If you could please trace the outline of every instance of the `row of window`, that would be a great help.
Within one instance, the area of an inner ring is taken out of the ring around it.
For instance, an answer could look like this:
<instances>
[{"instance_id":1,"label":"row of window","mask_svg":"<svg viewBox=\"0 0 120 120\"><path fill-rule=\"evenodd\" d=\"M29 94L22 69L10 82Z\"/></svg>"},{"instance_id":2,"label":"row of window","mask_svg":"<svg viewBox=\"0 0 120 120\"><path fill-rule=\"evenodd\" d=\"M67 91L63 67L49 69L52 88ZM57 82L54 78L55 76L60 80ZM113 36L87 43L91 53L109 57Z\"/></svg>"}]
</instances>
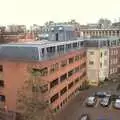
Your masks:
<instances>
[{"instance_id":1,"label":"row of window","mask_svg":"<svg viewBox=\"0 0 120 120\"><path fill-rule=\"evenodd\" d=\"M68 63L71 64L75 61L79 61L80 59L80 55L77 55L77 56L69 58L67 62L67 60L62 60L61 62L61 66L60 64L61 67L65 67ZM48 74L48 69L49 68L45 67L41 69L39 69L33 68L34 73L35 72L38 72L40 76L47 76ZM58 70L59 69L59 63L54 63L56 64L52 64L50 68L50 73L52 73Z\"/></svg>"},{"instance_id":2,"label":"row of window","mask_svg":"<svg viewBox=\"0 0 120 120\"><path fill-rule=\"evenodd\" d=\"M60 91L60 96L61 96L67 92L67 90L71 89L77 82L78 84L78 80L79 81L81 77L79 77L75 79L73 83L73 80L72 82L68 84L68 88L67 86L65 87L61 90ZM51 97L50 102L52 103L56 101L59 97L59 93L57 93ZM83 77L85 74L86 73L83 73Z\"/></svg>"},{"instance_id":3,"label":"row of window","mask_svg":"<svg viewBox=\"0 0 120 120\"><path fill-rule=\"evenodd\" d=\"M111 50L111 55L117 55L118 54L118 50L117 49L115 50Z\"/></svg>"},{"instance_id":4,"label":"row of window","mask_svg":"<svg viewBox=\"0 0 120 120\"><path fill-rule=\"evenodd\" d=\"M70 49L78 48L82 46L83 46L83 42L77 42L73 43L70 43L65 45L51 46L53 47L42 48L41 52L42 54L43 57L47 51L48 55L49 53L53 53L54 54L56 52L66 51ZM45 51L46 51L46 52L45 53Z\"/></svg>"},{"instance_id":5,"label":"row of window","mask_svg":"<svg viewBox=\"0 0 120 120\"><path fill-rule=\"evenodd\" d=\"M84 69L86 64L84 62L83 64L71 70L67 73L64 74L59 77L61 78L56 78L56 79L51 82L50 83L50 88L52 88L56 86L57 84L58 86L59 80L60 79L60 82L62 82L68 78L69 77L70 77L75 73L82 71L82 69Z\"/></svg>"}]
</instances>

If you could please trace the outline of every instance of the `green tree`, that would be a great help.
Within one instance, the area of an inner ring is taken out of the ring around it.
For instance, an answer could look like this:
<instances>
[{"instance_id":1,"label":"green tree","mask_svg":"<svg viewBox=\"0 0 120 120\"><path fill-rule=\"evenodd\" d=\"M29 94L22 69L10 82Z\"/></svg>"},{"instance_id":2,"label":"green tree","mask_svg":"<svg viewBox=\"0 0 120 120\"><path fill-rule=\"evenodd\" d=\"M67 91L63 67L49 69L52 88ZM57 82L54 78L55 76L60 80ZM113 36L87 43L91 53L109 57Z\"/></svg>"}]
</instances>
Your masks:
<instances>
[{"instance_id":1,"label":"green tree","mask_svg":"<svg viewBox=\"0 0 120 120\"><path fill-rule=\"evenodd\" d=\"M21 119L19 120L53 120L54 118L54 114L53 116L52 110L51 110L49 105L44 98L44 95L43 95L46 90L46 82L45 84L43 79L42 81L39 76L39 72L35 72L31 71L31 74L30 79L26 80L23 87L18 92L17 108L18 110L21 114Z\"/></svg>"}]
</instances>

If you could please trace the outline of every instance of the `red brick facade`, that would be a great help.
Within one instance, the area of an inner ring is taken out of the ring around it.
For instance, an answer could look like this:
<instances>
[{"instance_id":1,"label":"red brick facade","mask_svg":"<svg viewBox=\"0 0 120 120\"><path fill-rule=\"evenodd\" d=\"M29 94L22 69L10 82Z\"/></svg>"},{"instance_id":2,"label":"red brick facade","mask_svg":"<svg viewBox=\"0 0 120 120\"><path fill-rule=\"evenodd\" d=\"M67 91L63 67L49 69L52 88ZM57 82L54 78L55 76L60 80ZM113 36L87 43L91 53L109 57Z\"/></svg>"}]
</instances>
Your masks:
<instances>
[{"instance_id":1,"label":"red brick facade","mask_svg":"<svg viewBox=\"0 0 120 120\"><path fill-rule=\"evenodd\" d=\"M1 74L3 74L3 78L0 79L4 81L4 87L0 89L0 95L4 95L5 97L5 101L3 102L7 107L8 110L11 110L16 111L16 104L17 94L17 90L23 86L24 82L24 80L28 79L28 67L33 68L36 70L42 69L46 70L43 75L42 73L41 79L42 79L46 81L48 88L48 89L44 94L44 95L46 99L50 104L52 109L56 110L55 111L62 108L77 92L79 87L87 80L86 71L86 53L84 49L82 49L77 51L71 52L67 54L52 60L41 61L39 62L34 62L26 61L28 62L18 61L1 61L0 64L1 65L3 66L3 72L1 69ZM54 95L56 94L56 96L54 99Z\"/></svg>"}]
</instances>

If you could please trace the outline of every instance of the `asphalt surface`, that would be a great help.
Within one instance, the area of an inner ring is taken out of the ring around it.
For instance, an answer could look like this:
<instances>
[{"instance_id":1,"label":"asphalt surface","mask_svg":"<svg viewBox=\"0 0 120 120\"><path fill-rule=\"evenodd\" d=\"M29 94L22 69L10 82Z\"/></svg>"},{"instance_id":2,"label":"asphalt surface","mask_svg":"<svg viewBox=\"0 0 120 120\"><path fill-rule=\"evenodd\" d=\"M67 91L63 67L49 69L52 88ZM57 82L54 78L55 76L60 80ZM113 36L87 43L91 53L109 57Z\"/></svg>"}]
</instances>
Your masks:
<instances>
[{"instance_id":1,"label":"asphalt surface","mask_svg":"<svg viewBox=\"0 0 120 120\"><path fill-rule=\"evenodd\" d=\"M91 88L87 90L81 91L80 92L74 99L70 102L69 103L62 111L61 109L61 112L56 115L56 120L78 120L78 119L82 113L87 113L89 114L91 119L89 120L120 120L120 110L117 110L113 108L112 103L107 107L103 108L105 107L100 106L99 102L99 98L97 101L97 104L93 107L86 107L85 102L86 98L91 95L93 95L94 92L99 91L112 91L110 92L115 93L117 92L115 90L118 83L105 83L105 84L102 88L98 87ZM119 91L116 93L120 94L120 91Z\"/></svg>"}]
</instances>

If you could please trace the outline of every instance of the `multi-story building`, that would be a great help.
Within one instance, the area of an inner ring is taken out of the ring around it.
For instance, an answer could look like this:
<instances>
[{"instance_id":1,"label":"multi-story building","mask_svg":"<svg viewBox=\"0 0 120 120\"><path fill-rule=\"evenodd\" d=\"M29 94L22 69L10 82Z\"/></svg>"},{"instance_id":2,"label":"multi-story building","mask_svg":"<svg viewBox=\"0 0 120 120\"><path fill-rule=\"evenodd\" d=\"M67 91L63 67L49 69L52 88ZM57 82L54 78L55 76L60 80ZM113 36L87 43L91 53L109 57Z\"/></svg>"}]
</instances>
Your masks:
<instances>
[{"instance_id":1,"label":"multi-story building","mask_svg":"<svg viewBox=\"0 0 120 120\"><path fill-rule=\"evenodd\" d=\"M84 37L89 36L102 37L106 37L115 36L120 37L120 29L118 28L110 28L106 29L81 29L80 31L80 35Z\"/></svg>"},{"instance_id":2,"label":"multi-story building","mask_svg":"<svg viewBox=\"0 0 120 120\"><path fill-rule=\"evenodd\" d=\"M100 81L104 81L104 80L109 78L109 76L111 76L113 74L118 72L118 66L117 68L118 62L118 57L119 43L119 41L120 43L119 38L111 37L113 38L107 37L109 38L89 38L87 39L86 37L85 43L85 47L87 47L87 74L88 80L91 85L98 85Z\"/></svg>"},{"instance_id":3,"label":"multi-story building","mask_svg":"<svg viewBox=\"0 0 120 120\"><path fill-rule=\"evenodd\" d=\"M0 46L0 69L1 73L0 88L1 86L0 92L1 100L0 102L2 107L7 106L5 107L9 110L16 111L17 90L18 91L23 85L25 80L28 79L29 74L28 72L28 68L33 70L34 71L39 71L40 75L40 79L44 81L44 84L42 84L43 89L44 87L43 94L44 96L46 101L50 103L51 108L56 111L60 109L77 94L79 88L83 85L84 85L86 80L87 80L86 69L86 50L83 46L83 40L79 39L80 40L69 40L68 41L69 37L66 37L66 41L60 41L64 38L63 37L57 37L59 34L57 36L55 31L51 34L55 34L56 36L56 37L60 39L55 39L55 41L51 40L51 38L48 42L47 40L33 42L25 43L14 43L3 45ZM67 30L64 25L63 27L66 32ZM67 33L63 32L63 35L59 35L64 36ZM68 33L69 35L69 31L68 29Z\"/></svg>"}]
</instances>

